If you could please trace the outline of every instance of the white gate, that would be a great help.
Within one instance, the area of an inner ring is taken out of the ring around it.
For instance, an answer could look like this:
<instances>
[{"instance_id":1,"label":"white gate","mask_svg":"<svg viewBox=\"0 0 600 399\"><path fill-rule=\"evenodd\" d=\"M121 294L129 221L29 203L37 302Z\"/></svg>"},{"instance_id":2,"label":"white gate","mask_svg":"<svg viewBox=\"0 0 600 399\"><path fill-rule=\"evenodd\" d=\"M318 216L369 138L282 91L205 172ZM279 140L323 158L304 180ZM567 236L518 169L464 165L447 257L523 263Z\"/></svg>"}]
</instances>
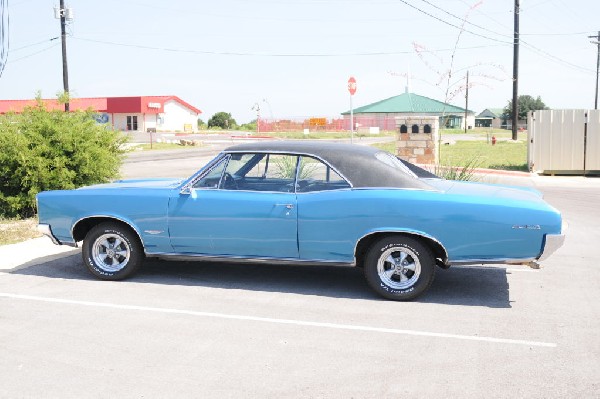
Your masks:
<instances>
[{"instance_id":1,"label":"white gate","mask_svg":"<svg viewBox=\"0 0 600 399\"><path fill-rule=\"evenodd\" d=\"M541 110L528 113L528 161L531 171L547 174L577 174L600 173L600 110Z\"/></svg>"}]
</instances>

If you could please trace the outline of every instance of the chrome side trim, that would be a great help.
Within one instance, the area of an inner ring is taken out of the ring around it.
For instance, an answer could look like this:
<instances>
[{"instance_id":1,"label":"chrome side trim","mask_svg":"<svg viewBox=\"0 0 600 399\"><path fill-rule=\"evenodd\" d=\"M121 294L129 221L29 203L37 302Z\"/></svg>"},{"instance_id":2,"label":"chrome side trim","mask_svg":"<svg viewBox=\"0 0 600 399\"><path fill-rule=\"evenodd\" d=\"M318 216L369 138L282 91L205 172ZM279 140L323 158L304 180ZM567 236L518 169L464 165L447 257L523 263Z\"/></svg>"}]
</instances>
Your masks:
<instances>
[{"instance_id":1,"label":"chrome side trim","mask_svg":"<svg viewBox=\"0 0 600 399\"><path fill-rule=\"evenodd\" d=\"M62 245L60 241L54 236L52 232L51 227L49 224L45 224L41 223L37 225L37 231L50 238L53 244L58 245Z\"/></svg>"},{"instance_id":2,"label":"chrome side trim","mask_svg":"<svg viewBox=\"0 0 600 399\"><path fill-rule=\"evenodd\" d=\"M268 262L280 264L324 265L324 264L332 266L355 266L355 262L344 262L325 260L305 260L293 258L257 257L248 257L236 256L218 255L192 254L159 252L145 252L147 257L155 257L167 260L196 261L203 260L208 260L218 262L258 263L268 263Z\"/></svg>"},{"instance_id":3,"label":"chrome side trim","mask_svg":"<svg viewBox=\"0 0 600 399\"><path fill-rule=\"evenodd\" d=\"M450 265L464 265L487 264L527 264L536 260L535 258L498 258L494 259L475 259L452 261L449 262Z\"/></svg>"},{"instance_id":4,"label":"chrome side trim","mask_svg":"<svg viewBox=\"0 0 600 399\"><path fill-rule=\"evenodd\" d=\"M537 259L539 261L544 261L564 244L565 238L565 234L547 234L545 237L545 241L544 248L541 254Z\"/></svg>"},{"instance_id":5,"label":"chrome side trim","mask_svg":"<svg viewBox=\"0 0 600 399\"><path fill-rule=\"evenodd\" d=\"M441 260L446 264L448 264L448 253L445 247L440 241L429 235L409 230L380 230L376 231L373 231L366 234L359 238L356 243L354 249L354 259L355 257L354 263L356 263L356 255L358 243L370 235L381 233L398 234L407 234L419 236L433 241L437 243L441 247L444 252L444 258Z\"/></svg>"}]
</instances>

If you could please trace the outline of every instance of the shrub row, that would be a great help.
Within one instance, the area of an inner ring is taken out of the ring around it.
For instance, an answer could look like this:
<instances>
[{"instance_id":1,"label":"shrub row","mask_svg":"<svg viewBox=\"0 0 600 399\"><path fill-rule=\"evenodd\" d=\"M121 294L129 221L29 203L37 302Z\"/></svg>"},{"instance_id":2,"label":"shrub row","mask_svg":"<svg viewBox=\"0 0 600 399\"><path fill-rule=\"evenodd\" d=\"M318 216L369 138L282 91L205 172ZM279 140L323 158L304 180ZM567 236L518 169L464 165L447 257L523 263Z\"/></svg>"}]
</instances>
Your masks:
<instances>
[{"instance_id":1,"label":"shrub row","mask_svg":"<svg viewBox=\"0 0 600 399\"><path fill-rule=\"evenodd\" d=\"M77 111L68 113L60 111L48 111L39 98L37 105L27 108L20 114L11 113L0 116L0 217L29 217L36 213L35 195L43 190L71 189L86 185L109 181L118 175L124 152L122 144L127 140L120 133L95 122L93 111Z\"/></svg>"}]
</instances>

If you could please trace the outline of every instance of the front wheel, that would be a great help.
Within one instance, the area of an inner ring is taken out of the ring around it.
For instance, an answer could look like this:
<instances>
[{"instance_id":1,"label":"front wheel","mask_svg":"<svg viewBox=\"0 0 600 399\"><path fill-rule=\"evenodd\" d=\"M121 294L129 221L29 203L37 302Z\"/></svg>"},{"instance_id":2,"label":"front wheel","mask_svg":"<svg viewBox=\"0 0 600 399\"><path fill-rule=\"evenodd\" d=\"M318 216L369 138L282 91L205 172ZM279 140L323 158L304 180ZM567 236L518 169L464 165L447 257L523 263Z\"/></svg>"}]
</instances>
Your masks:
<instances>
[{"instance_id":1,"label":"front wheel","mask_svg":"<svg viewBox=\"0 0 600 399\"><path fill-rule=\"evenodd\" d=\"M141 244L137 236L130 228L118 223L109 222L102 223L92 228L85 237L82 250L83 261L90 272L97 277L103 280L121 280L135 273L140 266L144 258Z\"/></svg>"},{"instance_id":2,"label":"front wheel","mask_svg":"<svg viewBox=\"0 0 600 399\"><path fill-rule=\"evenodd\" d=\"M420 242L412 238L403 236L389 236L381 239L372 244L366 255L364 265L364 271L367 282L377 293L386 298L394 300L411 300L425 292L430 286L433 281L435 273L435 260L431 250Z\"/></svg>"}]
</instances>

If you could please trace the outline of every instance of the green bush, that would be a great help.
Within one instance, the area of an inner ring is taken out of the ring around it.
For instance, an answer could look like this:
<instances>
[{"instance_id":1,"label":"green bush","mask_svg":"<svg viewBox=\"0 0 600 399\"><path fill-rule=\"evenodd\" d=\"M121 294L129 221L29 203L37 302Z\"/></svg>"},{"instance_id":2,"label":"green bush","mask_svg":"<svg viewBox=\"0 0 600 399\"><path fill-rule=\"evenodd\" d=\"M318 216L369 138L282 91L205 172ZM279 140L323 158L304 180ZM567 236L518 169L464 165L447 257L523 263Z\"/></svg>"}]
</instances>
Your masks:
<instances>
[{"instance_id":1,"label":"green bush","mask_svg":"<svg viewBox=\"0 0 600 399\"><path fill-rule=\"evenodd\" d=\"M96 123L93 112L89 111L78 111L67 113L60 111L47 111L39 98L37 105L26 109L20 114L8 114L0 116L0 217L27 217L36 213L35 195L42 190L71 189L90 184L106 182L118 175L124 152L123 145L127 140L118 132Z\"/></svg>"}]
</instances>

